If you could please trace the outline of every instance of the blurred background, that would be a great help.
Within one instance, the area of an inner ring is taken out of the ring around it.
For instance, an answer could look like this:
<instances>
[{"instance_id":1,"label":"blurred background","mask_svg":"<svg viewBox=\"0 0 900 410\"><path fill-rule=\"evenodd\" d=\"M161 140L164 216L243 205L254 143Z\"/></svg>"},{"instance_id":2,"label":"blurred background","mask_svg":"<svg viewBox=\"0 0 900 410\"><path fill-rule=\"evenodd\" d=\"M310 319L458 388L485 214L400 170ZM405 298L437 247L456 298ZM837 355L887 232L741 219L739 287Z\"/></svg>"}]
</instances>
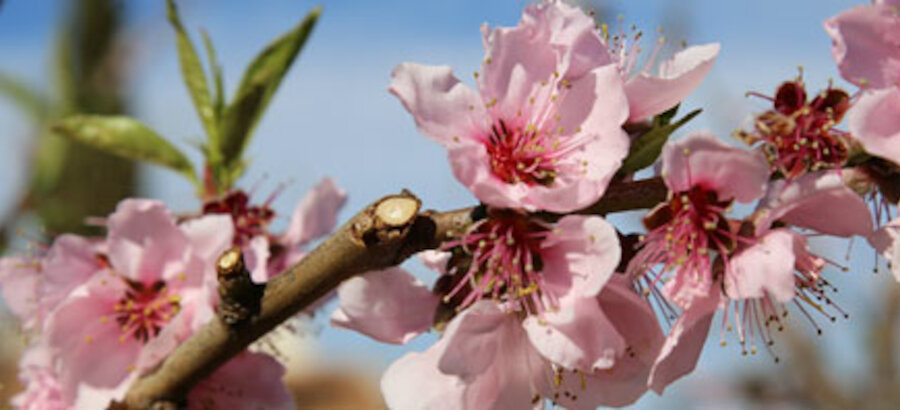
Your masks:
<instances>
[{"instance_id":1,"label":"blurred background","mask_svg":"<svg viewBox=\"0 0 900 410\"><path fill-rule=\"evenodd\" d=\"M458 76L468 82L482 59L480 24L514 25L527 1L434 0L330 1L269 0L264 2L209 0L181 0L181 15L197 45L200 27L209 32L217 49L229 93L235 88L244 67L263 45L294 26L315 3L325 8L312 37L270 104L249 149L250 167L238 185L264 199L281 184L287 185L273 205L279 213L275 231L286 224L295 204L321 177L332 176L350 194L341 221L377 197L407 188L418 194L429 208L448 209L474 204L471 194L453 179L442 148L418 134L410 116L386 90L392 68L403 60L453 66ZM107 215L122 196L162 198L175 211L192 212L199 208L191 186L173 172L118 160L48 135L47 128L54 120L75 112L126 113L137 117L199 159L198 145L203 132L180 77L172 30L167 23L163 0L0 0L0 247L11 253L23 252L43 235L74 231L88 233L83 217ZM888 273L875 271L876 255L864 242L818 241L817 249L850 270L827 273L840 290L836 298L852 318L832 324L821 319L825 334L817 337L807 322L795 319L776 343L780 364L764 353L743 357L731 334L729 346L719 347L718 323L694 374L672 385L662 397L648 393L634 407L705 408L892 408L900 391L898 352L899 287ZM858 3L850 0L811 0L735 2L708 0L606 0L582 3L615 29L619 15L627 32L632 23L645 32L645 45L652 47L659 28L667 39L664 56L686 44L721 42L722 52L706 81L684 104L684 112L701 106L705 111L678 133L707 128L723 137L746 125L749 116L766 108L765 100L744 98L747 90L771 94L780 82L794 78L802 65L810 92L824 87L831 78L841 86L822 24L825 19ZM435 338L428 334L405 346L389 346L327 325L333 302L312 319L300 321L272 341L291 366L290 382L302 408L379 408L378 378L387 365L407 352L425 349ZM2 326L2 401L16 390L15 368L21 336L6 312ZM638 230L640 213L625 213L610 218L624 231ZM428 284L434 278L414 261L406 265Z\"/></svg>"}]
</instances>

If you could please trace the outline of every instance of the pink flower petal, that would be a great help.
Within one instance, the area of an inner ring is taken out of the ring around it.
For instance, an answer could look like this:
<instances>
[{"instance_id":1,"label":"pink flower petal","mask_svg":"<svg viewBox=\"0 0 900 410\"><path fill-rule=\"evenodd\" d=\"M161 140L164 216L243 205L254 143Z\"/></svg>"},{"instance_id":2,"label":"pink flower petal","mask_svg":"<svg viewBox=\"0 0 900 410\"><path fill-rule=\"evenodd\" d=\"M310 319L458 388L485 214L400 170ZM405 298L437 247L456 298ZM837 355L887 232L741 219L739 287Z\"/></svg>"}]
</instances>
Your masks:
<instances>
[{"instance_id":1,"label":"pink flower petal","mask_svg":"<svg viewBox=\"0 0 900 410\"><path fill-rule=\"evenodd\" d=\"M667 143L662 151L662 175L669 189L674 192L684 192L695 186L701 186L718 192L720 201L733 198L741 202L750 202L762 196L769 177L769 166L761 153L732 147L722 142L709 132L699 132L681 140Z\"/></svg>"},{"instance_id":2,"label":"pink flower petal","mask_svg":"<svg viewBox=\"0 0 900 410\"><path fill-rule=\"evenodd\" d=\"M402 63L395 68L392 74L392 81L388 91L398 97L408 112L412 114L419 129L422 133L445 145L451 144L455 138L460 139L467 138L485 127L488 121L483 102L480 96L453 76L451 68L446 66L429 66L413 63Z\"/></svg>"},{"instance_id":3,"label":"pink flower petal","mask_svg":"<svg viewBox=\"0 0 900 410\"><path fill-rule=\"evenodd\" d=\"M718 43L694 46L678 52L670 59L660 64L658 77L643 73L627 81L625 88L629 103L630 121L639 121L666 111L685 99L703 80L711 68L720 50Z\"/></svg>"},{"instance_id":4,"label":"pink flower petal","mask_svg":"<svg viewBox=\"0 0 900 410\"><path fill-rule=\"evenodd\" d=\"M467 309L451 321L443 337L423 354L412 353L394 363L387 371L382 380L382 389L389 407L396 410L428 408L443 409L478 408L517 409L540 408L543 404L531 402L535 395L546 390L546 373L547 365L531 347L523 330L514 316L500 311L494 302L482 301Z\"/></svg>"},{"instance_id":5,"label":"pink flower petal","mask_svg":"<svg viewBox=\"0 0 900 410\"><path fill-rule=\"evenodd\" d=\"M5 305L15 314L27 329L35 325L36 316L41 298L40 288L41 282L40 274L41 270L40 262L16 257L0 258L0 287Z\"/></svg>"},{"instance_id":6,"label":"pink flower petal","mask_svg":"<svg viewBox=\"0 0 900 410\"><path fill-rule=\"evenodd\" d=\"M381 389L388 408L396 410L428 409L441 410L455 410L465 407L465 399L466 385L459 377L442 373L438 369L438 362L441 352L434 346L423 353L418 352L408 353L390 365L383 375L381 382Z\"/></svg>"},{"instance_id":7,"label":"pink flower petal","mask_svg":"<svg viewBox=\"0 0 900 410\"><path fill-rule=\"evenodd\" d=\"M861 143L866 151L872 154L886 159L900 165L900 118L897 114L900 110L900 89L895 88L865 92L851 108L848 114L848 126L852 135Z\"/></svg>"},{"instance_id":8,"label":"pink flower petal","mask_svg":"<svg viewBox=\"0 0 900 410\"><path fill-rule=\"evenodd\" d=\"M324 178L311 190L306 195L296 208L287 229L279 241L289 247L301 246L330 232L336 225L338 213L345 203L347 198L347 193L336 185L332 179Z\"/></svg>"},{"instance_id":9,"label":"pink flower petal","mask_svg":"<svg viewBox=\"0 0 900 410\"><path fill-rule=\"evenodd\" d=\"M176 225L173 217L161 202L141 199L126 199L119 203L115 212L107 220L110 262L119 274L141 282L150 283L180 270L179 264L187 250L187 238Z\"/></svg>"},{"instance_id":10,"label":"pink flower petal","mask_svg":"<svg viewBox=\"0 0 900 410\"><path fill-rule=\"evenodd\" d=\"M257 283L266 283L270 278L270 272L268 268L268 263L270 255L270 244L268 240L265 236L260 235L252 238L248 244L242 249L246 265L251 274L251 279Z\"/></svg>"},{"instance_id":11,"label":"pink flower petal","mask_svg":"<svg viewBox=\"0 0 900 410\"><path fill-rule=\"evenodd\" d=\"M872 218L868 207L862 198L843 183L840 172L821 172L804 175L789 182L783 180L771 182L766 196L760 203L760 208L764 210L763 217L757 221L757 234L767 231L774 222L778 220L790 225L811 229L824 234L844 237L853 235L868 236L872 231Z\"/></svg>"},{"instance_id":12,"label":"pink flower petal","mask_svg":"<svg viewBox=\"0 0 900 410\"><path fill-rule=\"evenodd\" d=\"M832 53L838 64L842 76L847 80L861 87L885 88L897 85L900 78L900 18L895 5L887 6L859 6L841 13L825 22L825 29L833 40Z\"/></svg>"},{"instance_id":13,"label":"pink flower petal","mask_svg":"<svg viewBox=\"0 0 900 410\"><path fill-rule=\"evenodd\" d=\"M337 291L340 302L339 308L332 314L331 321L333 325L357 331L382 342L400 344L404 344L419 334L430 329L439 300L427 287L401 268L394 268L371 272L350 279L341 284Z\"/></svg>"},{"instance_id":14,"label":"pink flower petal","mask_svg":"<svg viewBox=\"0 0 900 410\"><path fill-rule=\"evenodd\" d=\"M772 295L779 303L786 303L794 297L794 268L795 264L794 247L794 233L785 229L776 229L759 238L757 243L741 251L735 256L730 259L724 281L726 295L733 300L763 298L768 294Z\"/></svg>"},{"instance_id":15,"label":"pink flower petal","mask_svg":"<svg viewBox=\"0 0 900 410\"><path fill-rule=\"evenodd\" d=\"M517 27L502 27L491 30L486 26L482 27L483 41L487 54L479 81L479 86L482 96L498 99L497 112L510 116L527 105L527 99L531 96L542 93L540 82L547 80L555 71L560 77L577 78L598 67L612 64L613 60L597 30L595 21L579 8L562 2L547 2L534 5L526 8Z\"/></svg>"},{"instance_id":16,"label":"pink flower petal","mask_svg":"<svg viewBox=\"0 0 900 410\"><path fill-rule=\"evenodd\" d=\"M451 256L451 252L432 250L426 250L418 254L419 261L427 268L441 275L445 274L447 264Z\"/></svg>"},{"instance_id":17,"label":"pink flower petal","mask_svg":"<svg viewBox=\"0 0 900 410\"><path fill-rule=\"evenodd\" d=\"M707 298L698 300L679 317L671 328L668 336L652 369L647 385L660 395L668 385L691 372L695 367L707 337L712 320L719 303L720 296L717 291Z\"/></svg>"},{"instance_id":18,"label":"pink flower petal","mask_svg":"<svg viewBox=\"0 0 900 410\"><path fill-rule=\"evenodd\" d=\"M900 219L895 219L880 229L875 232L867 238L872 247L876 249L882 256L888 260L890 268L896 280L900 283Z\"/></svg>"},{"instance_id":19,"label":"pink flower petal","mask_svg":"<svg viewBox=\"0 0 900 410\"><path fill-rule=\"evenodd\" d=\"M626 347L626 341L618 333L605 313L600 307L596 298L587 298L572 296L560 301L559 309L545 313L542 317L530 316L524 321L523 326L532 344L542 356L568 370L576 370L588 373L601 369L608 369L614 366L618 357L622 355Z\"/></svg>"},{"instance_id":20,"label":"pink flower petal","mask_svg":"<svg viewBox=\"0 0 900 410\"><path fill-rule=\"evenodd\" d=\"M617 234L614 227L599 216L589 216L569 215L558 221L554 231L544 242L541 254L544 265L542 275L546 282L546 288L560 297L574 289L578 296L588 297L596 296L613 274L620 261L621 253Z\"/></svg>"},{"instance_id":21,"label":"pink flower petal","mask_svg":"<svg viewBox=\"0 0 900 410\"><path fill-rule=\"evenodd\" d=\"M282 381L285 369L277 360L265 354L245 352L235 357L217 370L207 379L199 383L188 396L188 409L194 410L225 408L239 410L279 409L295 409L293 399Z\"/></svg>"},{"instance_id":22,"label":"pink flower petal","mask_svg":"<svg viewBox=\"0 0 900 410\"><path fill-rule=\"evenodd\" d=\"M189 241L192 252L198 257L208 261L216 261L222 253L231 247L235 231L232 219L229 215L221 214L211 214L199 218L191 219L179 225Z\"/></svg>"}]
</instances>

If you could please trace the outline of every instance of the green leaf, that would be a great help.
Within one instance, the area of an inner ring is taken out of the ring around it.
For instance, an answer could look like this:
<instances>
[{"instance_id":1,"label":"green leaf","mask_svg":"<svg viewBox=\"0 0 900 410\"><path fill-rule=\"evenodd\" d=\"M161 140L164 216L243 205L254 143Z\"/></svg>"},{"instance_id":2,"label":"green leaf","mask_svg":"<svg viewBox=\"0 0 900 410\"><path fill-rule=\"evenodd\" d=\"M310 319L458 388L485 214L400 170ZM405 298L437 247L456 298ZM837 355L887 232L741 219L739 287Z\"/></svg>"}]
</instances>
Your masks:
<instances>
[{"instance_id":1,"label":"green leaf","mask_svg":"<svg viewBox=\"0 0 900 410\"><path fill-rule=\"evenodd\" d=\"M282 80L306 42L321 12L320 8L316 7L292 30L268 45L250 64L244 74L233 100L226 108L222 121L222 138L220 147L225 167L233 168L241 162L241 156L250 138L255 127Z\"/></svg>"},{"instance_id":2,"label":"green leaf","mask_svg":"<svg viewBox=\"0 0 900 410\"><path fill-rule=\"evenodd\" d=\"M169 21L176 33L176 42L182 75L208 137L214 147L218 144L218 121L208 87L208 84L202 64L194 47L180 19L174 0L167 0L167 9Z\"/></svg>"},{"instance_id":3,"label":"green leaf","mask_svg":"<svg viewBox=\"0 0 900 410\"><path fill-rule=\"evenodd\" d=\"M69 117L54 125L52 129L58 134L70 139L125 158L152 163L173 169L185 176L195 184L199 184L190 161L175 147L147 126L137 120L124 116L77 115Z\"/></svg>"},{"instance_id":4,"label":"green leaf","mask_svg":"<svg viewBox=\"0 0 900 410\"><path fill-rule=\"evenodd\" d=\"M224 99L225 99L222 70L221 66L218 62L217 55L211 39L207 32L201 29L201 33L203 41L207 54L208 63L212 71L214 88L213 103L213 107L216 118L220 118L224 107Z\"/></svg>"},{"instance_id":5,"label":"green leaf","mask_svg":"<svg viewBox=\"0 0 900 410\"><path fill-rule=\"evenodd\" d=\"M48 109L50 105L44 96L36 90L22 82L10 76L0 73L0 95L7 97L21 110L28 115L36 122L40 122L48 113Z\"/></svg>"},{"instance_id":6,"label":"green leaf","mask_svg":"<svg viewBox=\"0 0 900 410\"><path fill-rule=\"evenodd\" d=\"M701 113L701 109L694 110L683 117L675 123L671 123L671 119L673 118L678 107L677 106L672 109L655 117L653 121L653 127L648 131L637 138L631 145L628 155L624 161L619 173L622 174L632 173L650 166L657 160L661 153L662 148L672 133L695 117Z\"/></svg>"}]
</instances>

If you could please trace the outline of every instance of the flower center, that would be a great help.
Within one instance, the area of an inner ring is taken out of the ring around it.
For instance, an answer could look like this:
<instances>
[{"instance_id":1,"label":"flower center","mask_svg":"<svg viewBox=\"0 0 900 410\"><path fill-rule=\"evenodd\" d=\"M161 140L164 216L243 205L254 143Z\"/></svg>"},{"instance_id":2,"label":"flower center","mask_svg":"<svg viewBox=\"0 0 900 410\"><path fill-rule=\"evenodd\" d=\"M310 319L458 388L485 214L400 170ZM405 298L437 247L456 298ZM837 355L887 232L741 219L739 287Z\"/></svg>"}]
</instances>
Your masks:
<instances>
[{"instance_id":1,"label":"flower center","mask_svg":"<svg viewBox=\"0 0 900 410\"><path fill-rule=\"evenodd\" d=\"M808 101L803 83L798 80L784 83L780 86L774 98L760 96L772 101L775 108L760 115L755 119L755 133L744 133L740 135L750 144L761 142L770 162L787 178L794 178L808 171L814 171L819 169L840 167L845 163L849 155L848 143L849 134L834 128L840 122L850 103L850 98L844 91L830 87L815 97L812 101Z\"/></svg>"},{"instance_id":2,"label":"flower center","mask_svg":"<svg viewBox=\"0 0 900 410\"><path fill-rule=\"evenodd\" d=\"M130 336L143 343L158 335L161 330L180 309L180 297L176 294L169 293L163 280L157 281L148 286L142 283L125 279L128 289L125 295L114 305L115 319L121 328L120 343Z\"/></svg>"},{"instance_id":3,"label":"flower center","mask_svg":"<svg viewBox=\"0 0 900 410\"><path fill-rule=\"evenodd\" d=\"M730 222L724 215L732 201L720 201L716 192L701 186L695 186L689 190L673 195L669 202L662 204L648 214L643 220L648 232L639 245L639 250L630 266L646 273L656 265L663 264L662 268L656 275L652 275L651 284L655 285L665 272L676 271L676 275L691 274L693 280L710 283L712 278L712 261L709 251L714 251L721 255L727 255L736 245L737 235L733 232Z\"/></svg>"},{"instance_id":4,"label":"flower center","mask_svg":"<svg viewBox=\"0 0 900 410\"><path fill-rule=\"evenodd\" d=\"M501 302L511 302L530 313L541 313L544 309L541 290L543 279L540 274L543 266L540 254L542 242L552 232L544 223L511 210L491 210L487 218L473 224L459 240L448 242L445 246L453 252L448 271L453 279L453 285L444 297L444 303L454 303L458 311L485 297L490 297Z\"/></svg>"},{"instance_id":5,"label":"flower center","mask_svg":"<svg viewBox=\"0 0 900 410\"><path fill-rule=\"evenodd\" d=\"M237 246L242 246L246 244L254 237L266 234L268 225L274 217L274 212L268 205L268 201L261 206L249 206L249 197L244 191L234 191L229 193L223 198L206 202L203 207L203 214L227 214L231 216L234 224L235 232L233 244Z\"/></svg>"},{"instance_id":6,"label":"flower center","mask_svg":"<svg viewBox=\"0 0 900 410\"><path fill-rule=\"evenodd\" d=\"M532 125L525 128L520 127L510 128L503 119L499 119L491 128L491 132L485 143L490 159L491 169L497 177L508 183L524 183L530 186L537 185L550 186L556 177L555 151L559 148L558 138L555 146L545 134Z\"/></svg>"}]
</instances>

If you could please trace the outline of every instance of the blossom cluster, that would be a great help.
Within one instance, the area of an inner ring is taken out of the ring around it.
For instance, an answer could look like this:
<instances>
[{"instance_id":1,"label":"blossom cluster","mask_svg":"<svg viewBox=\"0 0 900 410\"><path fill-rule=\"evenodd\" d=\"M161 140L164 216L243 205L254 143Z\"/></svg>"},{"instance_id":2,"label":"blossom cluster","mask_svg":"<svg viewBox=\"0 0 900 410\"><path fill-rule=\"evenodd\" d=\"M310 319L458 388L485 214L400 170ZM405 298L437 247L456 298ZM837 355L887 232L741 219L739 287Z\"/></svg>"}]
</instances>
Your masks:
<instances>
[{"instance_id":1,"label":"blossom cluster","mask_svg":"<svg viewBox=\"0 0 900 410\"><path fill-rule=\"evenodd\" d=\"M385 401L391 409L540 409L552 404L574 409L629 405L651 390L659 394L694 369L717 316L722 333L732 330L743 354L770 351L791 310L814 326L847 315L834 298L834 287L825 277L837 264L810 246L811 236L862 237L889 261L895 277L900 281L900 218L895 218L900 184L900 1L880 0L845 11L824 23L841 76L857 89L849 92L831 84L811 94L801 75L775 87L773 95L751 92L771 105L730 143L706 131L668 140L678 106L704 80L719 54L720 44L689 46L658 62L661 43L644 57L641 32L613 31L577 7L554 0L528 5L516 27L482 27L485 56L472 88L455 77L450 67L403 63L394 68L389 90L412 116L420 132L445 147L453 174L478 200L469 224L447 236L439 249L422 252L418 259L436 275L430 287L399 266L345 280L337 289L338 305L330 322L386 343L404 344L429 330L437 333L436 342L422 352L409 353L389 366L380 382ZM330 232L347 194L325 179L300 203L283 234L269 232L274 213L268 202L254 206L245 192L233 191L205 202L199 214L175 216L156 200L127 199L104 221L105 237L60 236L35 255L0 258L0 291L31 340L19 369L25 389L13 404L28 409L98 408L120 399L134 379L154 369L179 345L217 314L216 259L229 248L240 247L254 282L265 282L301 259L309 242ZM293 404L281 381L283 365L265 353L245 350L196 387L187 398L189 408L290 408ZM623 232L591 209L615 186L631 184L648 167L665 195L643 215L644 232ZM660 150L634 149L660 143Z\"/></svg>"},{"instance_id":2,"label":"blossom cluster","mask_svg":"<svg viewBox=\"0 0 900 410\"><path fill-rule=\"evenodd\" d=\"M433 328L440 336L426 351L410 353L391 365L382 378L382 390L390 409L447 408L541 409L550 402L570 409L628 405L650 390L661 394L669 384L694 370L716 315L720 312L722 331L734 329L743 354L773 349L774 334L784 328L789 307L818 328L817 322L847 315L832 297L833 287L824 276L834 263L809 247L809 236L864 237L889 259L899 279L900 221L887 222L898 199L895 184L900 155L900 14L895 4L885 1L844 12L824 24L834 41L834 55L843 77L862 89L852 94L831 85L809 98L802 76L779 85L773 97L751 92L769 102L772 108L755 116L752 129L735 132L748 146L738 147L703 131L664 144L656 171L669 194L643 217L646 233L621 233L601 216L585 215L612 183L633 180L635 170L622 168L640 134L658 122L649 120L672 109L700 84L720 52L718 43L688 47L656 65L656 49L648 60L641 59L640 34L613 33L576 7L551 0L527 7L517 27L483 28L485 56L473 90L455 77L450 67L403 63L396 67L389 90L411 114L420 132L445 147L455 177L482 203L472 224L420 259L438 275L430 287L398 267L347 280L338 290L340 305L331 322L387 343L402 344ZM839 125L847 116L849 131ZM750 211L736 212L735 203Z\"/></svg>"},{"instance_id":3,"label":"blossom cluster","mask_svg":"<svg viewBox=\"0 0 900 410\"><path fill-rule=\"evenodd\" d=\"M121 400L130 383L155 367L175 348L215 316L220 297L216 291L216 261L223 252L234 246L241 246L253 278L262 283L302 257L305 244L331 230L346 194L325 178L299 204L285 233L276 236L268 231L274 213L267 204L249 206L247 193L234 191L219 199L207 201L200 214L175 216L159 201L144 199L125 199L104 221L105 237L84 237L68 234L60 235L48 247L28 256L13 256L0 259L0 285L5 302L20 321L30 343L20 363L20 379L27 389L12 400L17 409L105 408L114 400ZM267 353L246 351L237 355L194 389L187 399L190 408L293 408L293 400L281 380L285 367Z\"/></svg>"}]
</instances>

